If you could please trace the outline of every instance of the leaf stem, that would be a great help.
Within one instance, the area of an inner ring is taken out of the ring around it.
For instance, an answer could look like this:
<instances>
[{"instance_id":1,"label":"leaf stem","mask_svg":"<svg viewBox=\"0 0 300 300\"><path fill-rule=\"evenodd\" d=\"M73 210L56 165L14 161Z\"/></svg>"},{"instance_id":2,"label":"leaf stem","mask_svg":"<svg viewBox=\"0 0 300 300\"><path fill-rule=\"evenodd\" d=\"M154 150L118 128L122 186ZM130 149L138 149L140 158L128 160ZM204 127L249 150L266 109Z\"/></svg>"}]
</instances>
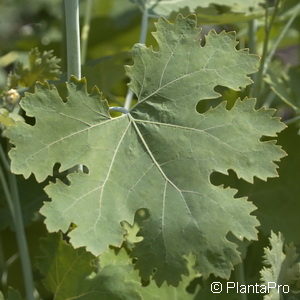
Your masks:
<instances>
[{"instance_id":1,"label":"leaf stem","mask_svg":"<svg viewBox=\"0 0 300 300\"><path fill-rule=\"evenodd\" d=\"M300 4L298 4L294 10L294 12L277 38L272 47L265 61L264 72L265 74L270 63L279 45L284 37L288 31L293 22L299 13L300 9Z\"/></svg>"},{"instance_id":2,"label":"leaf stem","mask_svg":"<svg viewBox=\"0 0 300 300\"><path fill-rule=\"evenodd\" d=\"M271 89L267 96L263 106L266 108L270 108L271 104L272 104L276 97L276 95Z\"/></svg>"},{"instance_id":3,"label":"leaf stem","mask_svg":"<svg viewBox=\"0 0 300 300\"><path fill-rule=\"evenodd\" d=\"M89 35L91 18L93 5L93 0L86 0L86 7L84 17L84 22L82 27L81 40L81 58L82 64L84 64L86 60L87 51L88 39Z\"/></svg>"},{"instance_id":4,"label":"leaf stem","mask_svg":"<svg viewBox=\"0 0 300 300\"><path fill-rule=\"evenodd\" d=\"M143 12L143 14L141 24L141 30L139 39L139 43L141 44L145 44L147 36L148 26L149 22L149 18L148 11L146 7L144 7ZM129 110L132 102L134 93L133 92L132 90L128 89L128 91L125 100L124 108L128 110Z\"/></svg>"},{"instance_id":5,"label":"leaf stem","mask_svg":"<svg viewBox=\"0 0 300 300\"><path fill-rule=\"evenodd\" d=\"M8 174L10 186L10 189L9 189L5 175L1 167L0 168L0 180L3 188L4 194L11 212L12 217L14 224L19 251L20 255L23 274L26 294L26 299L30 300L34 300L34 289L33 278L30 259L28 249L22 215L20 204L17 184L15 175L9 171ZM6 157L1 154L0 158L4 166L10 165L9 164ZM0 153L5 153L0 145L1 150Z\"/></svg>"},{"instance_id":6,"label":"leaf stem","mask_svg":"<svg viewBox=\"0 0 300 300\"><path fill-rule=\"evenodd\" d=\"M296 117L289 119L285 121L284 121L286 125L289 125L294 123L298 121L300 121L300 116L296 116Z\"/></svg>"},{"instance_id":7,"label":"leaf stem","mask_svg":"<svg viewBox=\"0 0 300 300\"><path fill-rule=\"evenodd\" d=\"M265 36L264 40L262 57L261 58L259 70L255 77L255 81L253 86L251 90L250 96L258 98L258 104L261 91L264 72L265 67L265 63L268 52L268 45L269 43L271 30L273 26L278 10L280 0L276 0L275 7L269 23L269 10L268 6L265 10Z\"/></svg>"},{"instance_id":8,"label":"leaf stem","mask_svg":"<svg viewBox=\"0 0 300 300\"><path fill-rule=\"evenodd\" d=\"M72 75L76 76L79 80L81 77L81 70L80 47L80 40L79 17L79 0L64 0L65 8L66 31L67 47L67 71L68 81Z\"/></svg>"},{"instance_id":9,"label":"leaf stem","mask_svg":"<svg viewBox=\"0 0 300 300\"><path fill-rule=\"evenodd\" d=\"M120 112L124 114L128 114L130 112L124 107L109 107L109 110L114 111Z\"/></svg>"}]
</instances>

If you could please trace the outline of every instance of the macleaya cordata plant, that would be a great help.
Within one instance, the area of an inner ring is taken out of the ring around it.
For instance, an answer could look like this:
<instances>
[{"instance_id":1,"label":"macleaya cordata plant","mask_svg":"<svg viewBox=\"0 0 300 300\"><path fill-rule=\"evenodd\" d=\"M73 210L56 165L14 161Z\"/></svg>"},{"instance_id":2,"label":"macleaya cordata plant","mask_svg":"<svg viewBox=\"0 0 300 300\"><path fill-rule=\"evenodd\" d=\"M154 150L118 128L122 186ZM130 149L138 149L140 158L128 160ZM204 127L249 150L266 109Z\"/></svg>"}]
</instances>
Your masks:
<instances>
[{"instance_id":1,"label":"macleaya cordata plant","mask_svg":"<svg viewBox=\"0 0 300 300\"><path fill-rule=\"evenodd\" d=\"M286 126L273 117L274 111L261 109L256 112L254 99L238 100L233 108L228 111L223 103L201 115L194 109L198 101L218 96L214 89L218 84L235 89L246 86L251 82L247 75L257 71L258 58L244 50L236 51L234 34L224 32L217 34L212 31L206 37L204 46L200 47L199 32L193 17L185 18L179 16L173 25L162 19L158 21L155 35L160 49L156 52L141 45L136 46L133 53L134 64L126 69L131 80L131 87L139 101L125 115L111 119L107 103L96 89L87 94L85 80L78 81L74 78L67 86L68 95L65 103L54 86L37 85L33 94L27 94L20 104L26 114L36 120L34 126L22 122L8 129L6 134L15 147L10 153L13 172L27 177L33 172L38 181L44 181L51 173L56 162L60 163L60 172L79 164L87 166L88 174L80 172L68 175L70 186L58 181L45 188L52 201L46 202L41 212L50 231L67 231L72 222L77 227L69 233L71 243L76 247L84 246L95 255L105 252L109 245L121 246L124 233L120 224L124 220L132 225L136 211L143 208L149 210L150 217L141 226L142 241L136 245L133 252L142 276L147 279L157 269L154 277L160 285L164 280L177 285L181 275L187 272L186 261L182 255L195 254L197 270L206 277L210 274L228 278L234 264L240 261L235 244L225 238L230 230L238 239L256 239L257 219L249 214L256 208L244 199L234 199L235 191L212 185L209 177L214 170L225 174L231 168L240 177L252 182L254 176L264 179L277 174L275 162L284 156L284 152L272 141L260 142L262 136L274 136Z\"/></svg>"},{"instance_id":2,"label":"macleaya cordata plant","mask_svg":"<svg viewBox=\"0 0 300 300\"><path fill-rule=\"evenodd\" d=\"M13 173L28 178L33 174L38 183L46 185L45 190L49 198L40 210L49 234L40 243L40 253L35 260L35 267L39 272L42 286L52 294L54 300L77 299L91 300L130 299L212 299L205 283L215 276L229 281L235 268L238 282L245 284L245 275L241 250L258 238L259 221L254 213L258 205L247 199L244 186L253 186L259 190L258 180L278 177L278 164L287 154L277 142L277 135L285 136L286 125L275 115L276 111L263 106L246 94L260 96L264 87L262 80L271 61L273 48L268 56L268 43L264 44L263 60L246 49L237 49L236 33L211 30L204 36L195 15L184 16L180 13L171 21L161 17L186 7L191 11L199 9L198 1L134 1L143 11L139 41L131 51L132 63L124 67L129 83L123 107L111 106L97 86L89 90L87 80L81 77L81 60L86 61L88 38L93 2L88 0L82 36L82 54L80 50L79 27L79 1L65 0L67 64L67 81L64 86L52 84L46 81L58 79L57 59L48 52L42 54L35 49L31 57L44 57L49 69L34 87L35 77L28 83L23 79L34 70L35 63L25 72L23 67L10 76L14 89L22 84L28 89L16 110L24 112L25 119L14 119L4 132L12 146L9 152L10 166L3 150L1 156L11 180L11 186L6 185L5 174L1 171L2 186L12 213L21 253L27 246L20 210L16 210L11 194L17 199L17 189ZM284 245L282 235L271 232L270 248L266 248L260 280L265 284L269 281L293 286L294 293L298 292L299 270L298 255L294 244ZM210 9L212 4L218 7L224 4L231 8L230 13L248 16L261 13L260 1L252 0L250 4L216 0L202 2L202 9ZM222 96L218 91L220 86L235 92L237 96L231 104L223 101L200 113L196 106ZM24 251L22 258L27 298L35 299L29 255ZM156 18L153 36L158 46L146 46L149 18ZM236 181L217 185L213 178L216 173L230 179L230 172L235 172ZM277 2L271 20L266 16L268 38L279 7ZM269 73L265 79L275 92L278 87ZM264 299L279 299L280 295L272 290ZM248 88L253 82L250 76L261 81ZM247 299L246 295L238 295L239 299Z\"/></svg>"}]
</instances>

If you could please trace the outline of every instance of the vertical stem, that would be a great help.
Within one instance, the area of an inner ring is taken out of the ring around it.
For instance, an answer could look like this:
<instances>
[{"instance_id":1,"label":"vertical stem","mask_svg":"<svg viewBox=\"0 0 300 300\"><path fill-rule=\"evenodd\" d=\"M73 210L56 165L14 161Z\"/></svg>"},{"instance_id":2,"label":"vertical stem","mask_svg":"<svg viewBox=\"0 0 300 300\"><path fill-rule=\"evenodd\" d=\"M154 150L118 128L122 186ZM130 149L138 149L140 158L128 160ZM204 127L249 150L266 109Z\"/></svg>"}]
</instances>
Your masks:
<instances>
[{"instance_id":1,"label":"vertical stem","mask_svg":"<svg viewBox=\"0 0 300 300\"><path fill-rule=\"evenodd\" d=\"M10 186L12 190L12 194L11 194L2 168L0 168L0 179L7 202L11 211L16 233L17 241L20 255L24 281L26 294L26 299L30 300L34 300L34 288L32 272L30 259L28 249L22 215L20 205L17 185L15 176L11 173L9 173L10 182ZM6 162L3 163L6 164Z\"/></svg>"},{"instance_id":2,"label":"vertical stem","mask_svg":"<svg viewBox=\"0 0 300 300\"><path fill-rule=\"evenodd\" d=\"M265 61L265 65L264 72L265 73L268 67L268 66L272 59L275 53L275 52L279 45L282 40L288 31L288 30L297 16L299 12L300 8L300 4L299 4L294 8L294 12L277 38L272 47Z\"/></svg>"},{"instance_id":3,"label":"vertical stem","mask_svg":"<svg viewBox=\"0 0 300 300\"><path fill-rule=\"evenodd\" d=\"M276 97L276 95L271 89L267 96L263 106L266 108L270 108L270 107L272 103Z\"/></svg>"},{"instance_id":4,"label":"vertical stem","mask_svg":"<svg viewBox=\"0 0 300 300\"><path fill-rule=\"evenodd\" d=\"M244 267L244 265L242 261L241 263L235 266L234 274L236 282L237 281L240 285L244 285L246 284L245 280ZM239 293L238 296L240 300L247 300L247 294Z\"/></svg>"},{"instance_id":5,"label":"vertical stem","mask_svg":"<svg viewBox=\"0 0 300 300\"><path fill-rule=\"evenodd\" d=\"M14 203L15 217L15 227L18 245L21 262L26 290L26 294L28 299L34 299L34 291L33 278L32 274L31 263L28 248L25 231L20 203L20 201L16 177L14 174L10 173L9 178L10 187L12 194L12 199Z\"/></svg>"},{"instance_id":6,"label":"vertical stem","mask_svg":"<svg viewBox=\"0 0 300 300\"><path fill-rule=\"evenodd\" d=\"M65 8L66 31L67 47L67 67L68 81L71 75L75 75L79 80L81 77L81 68L80 45L80 40L79 17L79 0L64 0Z\"/></svg>"},{"instance_id":7,"label":"vertical stem","mask_svg":"<svg viewBox=\"0 0 300 300\"><path fill-rule=\"evenodd\" d=\"M251 92L250 96L258 98L258 102L261 91L263 78L265 65L266 58L268 51L268 47L270 36L271 30L273 26L278 10L280 0L276 0L274 11L271 18L270 23L269 20L269 9L270 8L266 7L265 18L265 35L263 49L262 57L261 58L259 70L255 77L255 82L251 90Z\"/></svg>"},{"instance_id":8,"label":"vertical stem","mask_svg":"<svg viewBox=\"0 0 300 300\"><path fill-rule=\"evenodd\" d=\"M61 25L62 29L62 41L60 45L60 55L62 60L61 63L63 75L64 76L62 80L67 81L67 57L66 48L67 50L66 41L66 24L65 9L65 5L64 0L62 0L61 3L62 17L62 21Z\"/></svg>"},{"instance_id":9,"label":"vertical stem","mask_svg":"<svg viewBox=\"0 0 300 300\"><path fill-rule=\"evenodd\" d=\"M149 21L149 17L147 8L145 8L143 12L141 27L141 31L140 34L139 43L144 44L145 44L147 36L148 26Z\"/></svg>"},{"instance_id":10,"label":"vertical stem","mask_svg":"<svg viewBox=\"0 0 300 300\"><path fill-rule=\"evenodd\" d=\"M256 37L257 25L257 21L255 18L254 20L250 20L248 23L248 46L250 53L256 53Z\"/></svg>"},{"instance_id":11,"label":"vertical stem","mask_svg":"<svg viewBox=\"0 0 300 300\"><path fill-rule=\"evenodd\" d=\"M147 36L148 27L149 19L148 11L146 7L144 7L142 19L141 24L141 29L139 41L140 44L145 44ZM133 93L129 88L125 99L124 109L129 110L132 102L133 97Z\"/></svg>"},{"instance_id":12,"label":"vertical stem","mask_svg":"<svg viewBox=\"0 0 300 300\"><path fill-rule=\"evenodd\" d=\"M7 282L3 281L3 274L7 273L6 272L6 263L4 251L3 247L2 238L0 234L0 289L2 286L2 290L4 288L6 288L6 283Z\"/></svg>"},{"instance_id":13,"label":"vertical stem","mask_svg":"<svg viewBox=\"0 0 300 300\"><path fill-rule=\"evenodd\" d=\"M90 26L92 11L93 4L93 0L86 0L86 8L84 18L84 23L82 28L81 39L81 59L83 65L85 63L87 50L88 41Z\"/></svg>"}]
</instances>

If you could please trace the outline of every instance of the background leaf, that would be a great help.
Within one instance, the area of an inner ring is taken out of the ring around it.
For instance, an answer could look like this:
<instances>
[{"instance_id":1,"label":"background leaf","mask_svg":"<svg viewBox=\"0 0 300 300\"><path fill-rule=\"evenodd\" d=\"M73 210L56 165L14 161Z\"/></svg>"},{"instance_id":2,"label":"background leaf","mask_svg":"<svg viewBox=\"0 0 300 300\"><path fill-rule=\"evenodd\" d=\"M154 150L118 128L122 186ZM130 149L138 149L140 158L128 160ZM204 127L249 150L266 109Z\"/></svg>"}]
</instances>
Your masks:
<instances>
[{"instance_id":1,"label":"background leaf","mask_svg":"<svg viewBox=\"0 0 300 300\"><path fill-rule=\"evenodd\" d=\"M280 233L277 235L271 232L270 243L271 247L265 249L264 261L265 267L261 271L261 277L264 284L268 285L268 283L273 282L279 285L288 285L292 291L291 287L294 282L300 278L300 264L296 263L298 256L296 249L292 244L285 246L285 252L283 252L284 244L282 235ZM287 296L282 293L278 293L278 289L272 289L268 295L264 296L264 300L280 300L282 296Z\"/></svg>"}]
</instances>

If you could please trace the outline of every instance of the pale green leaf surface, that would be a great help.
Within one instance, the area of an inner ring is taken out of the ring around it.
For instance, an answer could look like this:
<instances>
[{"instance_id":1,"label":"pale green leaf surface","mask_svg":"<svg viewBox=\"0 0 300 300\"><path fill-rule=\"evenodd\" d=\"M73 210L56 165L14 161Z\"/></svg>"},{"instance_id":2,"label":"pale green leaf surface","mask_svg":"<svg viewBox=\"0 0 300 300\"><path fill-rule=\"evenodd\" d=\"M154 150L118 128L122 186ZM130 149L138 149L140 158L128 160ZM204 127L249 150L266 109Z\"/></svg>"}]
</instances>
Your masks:
<instances>
[{"instance_id":1,"label":"pale green leaf surface","mask_svg":"<svg viewBox=\"0 0 300 300\"><path fill-rule=\"evenodd\" d=\"M89 170L89 174L77 173L69 175L70 187L60 181L50 184L46 189L53 202L46 202L41 212L46 216L46 225L50 231L66 231L71 223L78 225L69 235L74 246L86 246L93 254L101 254L110 245L120 246L123 240L122 220L132 224L136 210L144 208L150 212L150 217L142 225L141 233L143 239L134 250L141 276L147 279L156 267L155 279L159 285L165 280L172 284L177 284L181 275L189 273L183 255L195 254L195 269L206 277L212 273L218 276L228 278L233 267L239 260L238 246L225 238L230 231L239 239L256 239L257 219L250 214L256 207L244 199L234 199L235 191L211 185L210 174L214 171L225 173L232 168L239 176L252 183L254 175L263 179L277 175L275 162L285 154L274 142L260 142L263 135L274 136L285 127L273 116L273 110L254 110L254 99L239 101L229 112L223 104L201 115L194 109L199 100L219 96L213 89L220 84L236 89L243 87L251 82L247 75L256 70L257 58L235 48L236 43L232 34L210 32L205 47L201 47L196 38L199 33L193 20L179 18L174 26L160 19L156 36L160 46L159 53L140 45L135 48L134 64L128 71L139 102L128 114L114 119L110 118L107 105L95 90L91 96L87 94L84 80L67 84L69 96L64 103L54 87L38 86L34 94L27 94L20 104L28 115L36 118L34 127L21 122L6 131L15 147L10 153L13 171L28 177L32 172L40 182L51 174L55 163L60 163L62 171L79 164L85 165Z\"/></svg>"},{"instance_id":2,"label":"pale green leaf surface","mask_svg":"<svg viewBox=\"0 0 300 300\"><path fill-rule=\"evenodd\" d=\"M195 27L195 22L193 18L183 18L179 16L175 25L169 23L162 18L156 23L157 31L153 34L159 44L159 50L157 53L151 48L138 44L133 49L134 65L126 68L131 81L130 86L137 96L139 103L139 117L147 118L152 115L152 111L159 111L161 120L168 109L168 118L183 119L185 123L192 113L197 113L186 109L187 104L195 106L200 100L217 98L221 95L213 89L219 85L225 86L237 91L253 82L247 75L256 72L258 65L258 57L250 54L245 50L236 51L237 42L233 32L228 33L222 32L218 34L211 30L205 39L205 47L200 47L200 30ZM145 116L142 115L145 109Z\"/></svg>"},{"instance_id":3,"label":"pale green leaf surface","mask_svg":"<svg viewBox=\"0 0 300 300\"><path fill-rule=\"evenodd\" d=\"M271 230L280 231L288 242L294 242L299 245L300 239L299 232L294 228L300 228L300 217L299 219L300 203L299 199L300 191L299 179L300 177L300 158L299 154L300 144L300 137L297 133L300 129L296 126L290 126L278 135L278 142L287 154L280 162L278 172L280 177L274 178L269 178L266 182L256 178L253 185L238 179L231 173L230 177L219 174L213 179L216 184L223 184L239 190L237 197L249 197L249 200L257 206L257 210L254 212L261 224L260 229L267 237L270 234Z\"/></svg>"},{"instance_id":4,"label":"pale green leaf surface","mask_svg":"<svg viewBox=\"0 0 300 300\"><path fill-rule=\"evenodd\" d=\"M180 10L184 8L189 8L190 12L194 12L198 7L206 8L212 5L216 5L225 6L229 7L232 12L239 13L249 14L256 10L261 8L260 4L263 2L260 0L250 0L246 1L240 0L241 1L233 0L180 0L130 0L136 3L143 7L147 8L150 14L158 16L169 16L172 12Z\"/></svg>"},{"instance_id":5,"label":"pale green leaf surface","mask_svg":"<svg viewBox=\"0 0 300 300\"><path fill-rule=\"evenodd\" d=\"M278 285L291 285L295 280L299 279L299 263L297 263L298 255L295 248L292 244L284 246L284 240L281 233L276 234L271 231L270 243L270 247L264 249L264 263L265 267L260 271L262 282L267 285L270 282L274 282ZM264 300L279 300L281 299L280 295L277 291L277 289L272 289L269 294L264 296Z\"/></svg>"}]
</instances>

